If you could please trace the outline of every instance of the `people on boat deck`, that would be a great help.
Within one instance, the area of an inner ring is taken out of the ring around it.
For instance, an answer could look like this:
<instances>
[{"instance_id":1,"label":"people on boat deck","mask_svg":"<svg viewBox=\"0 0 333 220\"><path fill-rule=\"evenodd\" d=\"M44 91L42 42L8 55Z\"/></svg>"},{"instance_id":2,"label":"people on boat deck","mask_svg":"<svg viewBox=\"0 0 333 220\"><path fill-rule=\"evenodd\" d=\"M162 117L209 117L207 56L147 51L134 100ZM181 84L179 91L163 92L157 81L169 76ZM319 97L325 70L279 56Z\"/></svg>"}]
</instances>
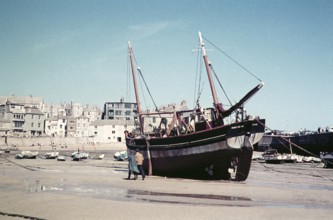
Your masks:
<instances>
[{"instance_id":1,"label":"people on boat deck","mask_svg":"<svg viewBox=\"0 0 333 220\"><path fill-rule=\"evenodd\" d=\"M136 163L140 173L142 176L142 180L146 179L145 178L145 173L142 167L144 159L143 155L141 154L143 153L140 153L139 149L136 149L136 152L135 157ZM136 174L134 178L137 179L138 175Z\"/></svg>"},{"instance_id":2,"label":"people on boat deck","mask_svg":"<svg viewBox=\"0 0 333 220\"><path fill-rule=\"evenodd\" d=\"M126 179L130 179L131 178L131 174L135 175L134 176L134 179L138 174L139 173L140 173L139 169L138 169L135 157L136 156L132 154L132 156L131 154L128 158L129 165L128 163L128 178Z\"/></svg>"}]
</instances>

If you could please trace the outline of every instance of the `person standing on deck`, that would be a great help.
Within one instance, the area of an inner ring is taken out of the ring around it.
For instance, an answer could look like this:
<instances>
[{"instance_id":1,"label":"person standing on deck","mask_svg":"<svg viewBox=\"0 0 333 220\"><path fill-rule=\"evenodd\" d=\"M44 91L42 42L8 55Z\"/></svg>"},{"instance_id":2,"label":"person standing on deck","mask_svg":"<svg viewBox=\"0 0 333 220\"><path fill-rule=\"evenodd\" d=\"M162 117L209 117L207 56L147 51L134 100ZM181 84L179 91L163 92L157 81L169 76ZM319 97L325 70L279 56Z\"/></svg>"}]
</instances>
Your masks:
<instances>
[{"instance_id":1,"label":"person standing on deck","mask_svg":"<svg viewBox=\"0 0 333 220\"><path fill-rule=\"evenodd\" d=\"M144 159L143 155L141 154L143 153L140 153L139 149L136 149L135 159L137 164L138 170L139 168L140 173L142 176L142 180L146 179L145 178L145 173L142 167ZM137 179L137 173L135 176L135 179Z\"/></svg>"}]
</instances>

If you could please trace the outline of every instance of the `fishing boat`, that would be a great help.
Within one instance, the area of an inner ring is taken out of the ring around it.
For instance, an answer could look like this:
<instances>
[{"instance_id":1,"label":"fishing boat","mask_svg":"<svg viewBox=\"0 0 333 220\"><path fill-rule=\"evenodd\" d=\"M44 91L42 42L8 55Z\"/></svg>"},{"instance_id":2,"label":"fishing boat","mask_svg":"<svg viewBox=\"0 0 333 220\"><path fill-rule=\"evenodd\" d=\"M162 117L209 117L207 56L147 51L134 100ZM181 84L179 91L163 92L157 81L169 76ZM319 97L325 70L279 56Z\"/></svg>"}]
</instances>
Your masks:
<instances>
[{"instance_id":1,"label":"fishing boat","mask_svg":"<svg viewBox=\"0 0 333 220\"><path fill-rule=\"evenodd\" d=\"M196 108L189 110L184 110L164 112L143 112L141 109L136 76L136 69L142 76L140 68L134 65L133 50L130 42L128 42L129 53L138 113L138 130L130 132L125 130L125 132L128 155L132 155L137 149L143 154L145 159L143 165L144 170L150 175L169 176L210 179L222 179L238 181L245 181L249 174L253 151L253 145L257 143L262 137L264 133L265 120L258 117L248 116L245 115L243 109L244 104L257 92L262 88L264 82L261 82L251 90L237 103L225 110L223 105L218 100L212 76L212 65L208 58L201 33L199 31L199 39L201 51L207 74L213 99L213 107L207 108L202 108L197 100ZM144 128L145 119L155 117L160 118L160 125L152 131L146 131ZM225 119L234 113L237 117L233 122L229 122Z\"/></svg>"}]
</instances>

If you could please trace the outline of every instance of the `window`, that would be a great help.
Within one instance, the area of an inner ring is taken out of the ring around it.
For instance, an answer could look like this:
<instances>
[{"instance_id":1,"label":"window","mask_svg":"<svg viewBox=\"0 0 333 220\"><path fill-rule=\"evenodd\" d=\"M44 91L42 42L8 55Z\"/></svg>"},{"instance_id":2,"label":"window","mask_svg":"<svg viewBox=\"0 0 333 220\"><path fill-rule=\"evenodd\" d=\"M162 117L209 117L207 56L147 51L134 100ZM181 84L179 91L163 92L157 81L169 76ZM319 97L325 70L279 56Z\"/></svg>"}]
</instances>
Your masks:
<instances>
[{"instance_id":1,"label":"window","mask_svg":"<svg viewBox=\"0 0 333 220\"><path fill-rule=\"evenodd\" d=\"M38 127L40 128L41 127L41 123L38 123Z\"/></svg>"},{"instance_id":2,"label":"window","mask_svg":"<svg viewBox=\"0 0 333 220\"><path fill-rule=\"evenodd\" d=\"M34 123L31 123L31 127L34 127Z\"/></svg>"},{"instance_id":3,"label":"window","mask_svg":"<svg viewBox=\"0 0 333 220\"><path fill-rule=\"evenodd\" d=\"M115 134L115 131L112 131L112 134Z\"/></svg>"}]
</instances>

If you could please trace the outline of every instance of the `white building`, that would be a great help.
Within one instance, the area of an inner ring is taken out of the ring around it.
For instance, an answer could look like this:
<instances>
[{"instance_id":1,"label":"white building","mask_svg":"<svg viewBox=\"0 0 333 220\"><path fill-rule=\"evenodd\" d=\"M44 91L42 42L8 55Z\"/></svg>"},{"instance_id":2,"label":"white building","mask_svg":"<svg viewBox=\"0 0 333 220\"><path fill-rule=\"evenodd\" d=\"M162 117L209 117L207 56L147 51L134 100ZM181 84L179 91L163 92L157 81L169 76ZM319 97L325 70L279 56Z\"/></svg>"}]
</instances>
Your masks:
<instances>
[{"instance_id":1,"label":"white building","mask_svg":"<svg viewBox=\"0 0 333 220\"><path fill-rule=\"evenodd\" d=\"M89 127L89 137L93 137L95 141L95 142L99 143L116 142L120 142L124 143L125 141L125 136L124 134L125 130L132 131L134 128L134 122L131 120L126 121L122 120L117 121L115 120L98 120L91 123Z\"/></svg>"},{"instance_id":2,"label":"white building","mask_svg":"<svg viewBox=\"0 0 333 220\"><path fill-rule=\"evenodd\" d=\"M67 119L65 118L61 118L52 116L52 117L49 118L45 120L45 133L47 136L58 137L65 137L67 136L66 131Z\"/></svg>"},{"instance_id":3,"label":"white building","mask_svg":"<svg viewBox=\"0 0 333 220\"><path fill-rule=\"evenodd\" d=\"M75 117L75 121L76 125L75 134L76 137L88 137L89 135L88 130L90 122L89 118L84 116L78 116L80 117Z\"/></svg>"}]
</instances>

